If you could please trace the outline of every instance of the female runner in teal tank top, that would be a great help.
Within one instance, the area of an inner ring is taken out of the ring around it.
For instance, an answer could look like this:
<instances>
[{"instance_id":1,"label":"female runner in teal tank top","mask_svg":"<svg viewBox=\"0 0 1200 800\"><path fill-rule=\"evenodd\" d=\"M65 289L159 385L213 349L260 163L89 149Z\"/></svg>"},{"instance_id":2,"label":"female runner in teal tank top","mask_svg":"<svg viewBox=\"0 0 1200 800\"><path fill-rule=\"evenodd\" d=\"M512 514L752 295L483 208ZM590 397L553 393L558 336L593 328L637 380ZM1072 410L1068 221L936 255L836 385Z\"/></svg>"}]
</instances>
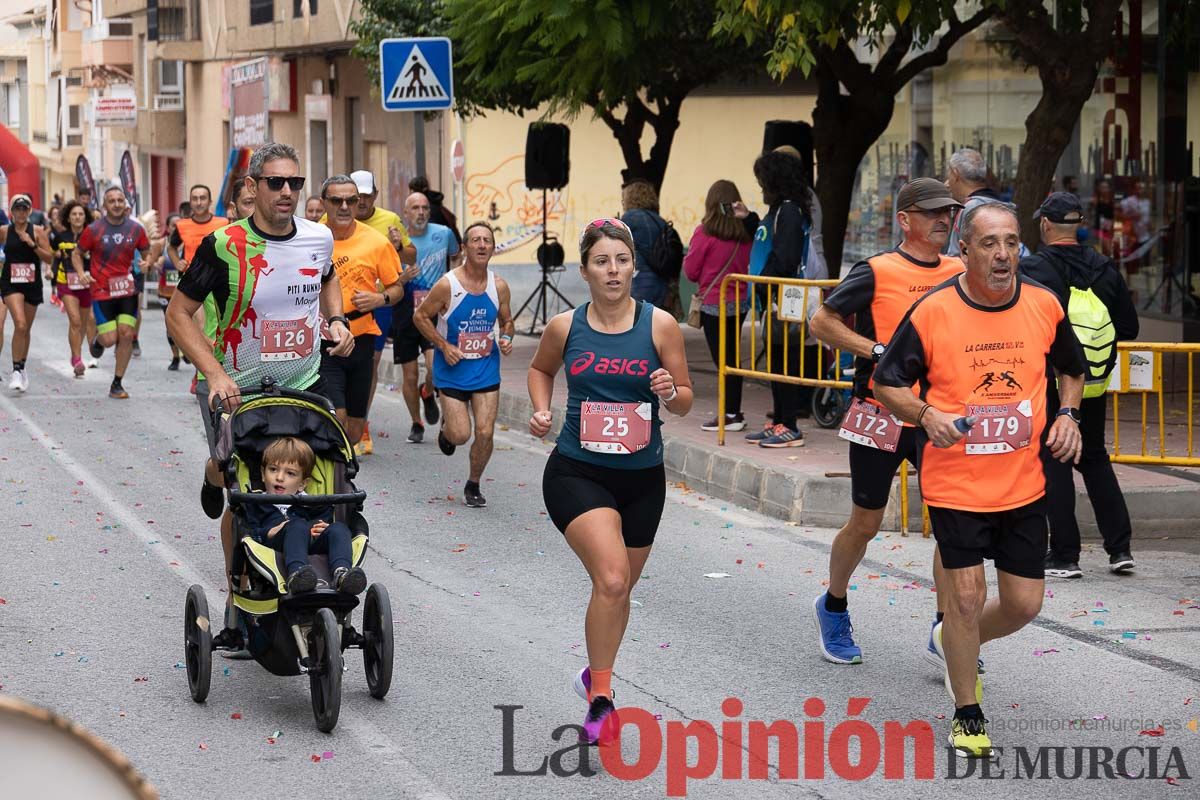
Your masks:
<instances>
[{"instance_id":1,"label":"female runner in teal tank top","mask_svg":"<svg viewBox=\"0 0 1200 800\"><path fill-rule=\"evenodd\" d=\"M555 376L566 361L568 399L562 431L546 465L542 489L549 515L587 571L593 584L584 624L589 662L574 679L575 690L589 705L580 740L590 743L611 739L618 728L611 692L612 669L629 617L631 592L648 558L666 499L659 414L662 407L679 417L689 412L693 398L679 322L666 312L632 299L630 293L635 266L634 245L630 230L618 219L601 219L587 224L580 237L581 273L590 290L590 301L577 309L557 315L547 324L527 377L534 412L528 430L539 439L549 435L553 421L551 406Z\"/></svg>"}]
</instances>

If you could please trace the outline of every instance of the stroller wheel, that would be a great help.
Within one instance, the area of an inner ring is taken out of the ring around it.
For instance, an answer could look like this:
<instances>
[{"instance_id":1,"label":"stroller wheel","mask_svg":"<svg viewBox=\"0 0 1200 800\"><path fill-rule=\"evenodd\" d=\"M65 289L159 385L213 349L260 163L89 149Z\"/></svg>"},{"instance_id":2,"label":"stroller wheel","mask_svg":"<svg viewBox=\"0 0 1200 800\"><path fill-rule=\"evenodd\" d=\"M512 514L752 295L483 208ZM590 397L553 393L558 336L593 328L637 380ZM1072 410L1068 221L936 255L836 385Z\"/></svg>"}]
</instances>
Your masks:
<instances>
[{"instance_id":1,"label":"stroller wheel","mask_svg":"<svg viewBox=\"0 0 1200 800\"><path fill-rule=\"evenodd\" d=\"M212 660L212 637L207 600L204 590L200 585L192 585L186 595L184 616L185 652L185 665L190 694L196 703L204 703L210 691Z\"/></svg>"},{"instance_id":2,"label":"stroller wheel","mask_svg":"<svg viewBox=\"0 0 1200 800\"><path fill-rule=\"evenodd\" d=\"M835 388L821 387L812 394L812 411L813 417L819 427L827 429L838 427L848 404L845 390Z\"/></svg>"},{"instance_id":3,"label":"stroller wheel","mask_svg":"<svg viewBox=\"0 0 1200 800\"><path fill-rule=\"evenodd\" d=\"M340 643L340 627L332 611L328 608L321 608L316 615L309 636L309 651L312 667L309 672L311 697L314 716L319 730L327 734L336 726L340 711L343 661Z\"/></svg>"},{"instance_id":4,"label":"stroller wheel","mask_svg":"<svg viewBox=\"0 0 1200 800\"><path fill-rule=\"evenodd\" d=\"M362 647L365 671L370 695L377 699L383 699L389 691L392 677L394 647L392 613L389 595L385 586L375 583L368 588L363 605L363 642Z\"/></svg>"}]
</instances>

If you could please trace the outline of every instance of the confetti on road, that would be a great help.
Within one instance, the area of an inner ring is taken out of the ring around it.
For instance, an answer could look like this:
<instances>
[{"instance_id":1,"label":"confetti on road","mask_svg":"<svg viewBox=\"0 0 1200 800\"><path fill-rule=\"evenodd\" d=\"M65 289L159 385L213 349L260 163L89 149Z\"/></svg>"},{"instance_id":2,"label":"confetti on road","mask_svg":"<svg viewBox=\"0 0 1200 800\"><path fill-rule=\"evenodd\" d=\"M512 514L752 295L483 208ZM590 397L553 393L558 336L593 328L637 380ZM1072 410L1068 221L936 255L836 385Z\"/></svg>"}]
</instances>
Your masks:
<instances>
[{"instance_id":1,"label":"confetti on road","mask_svg":"<svg viewBox=\"0 0 1200 800\"><path fill-rule=\"evenodd\" d=\"M721 572L705 573L703 577L716 579L723 578L727 578L732 577L730 574ZM737 563L741 563L740 559Z\"/></svg>"},{"instance_id":2,"label":"confetti on road","mask_svg":"<svg viewBox=\"0 0 1200 800\"><path fill-rule=\"evenodd\" d=\"M1037 649L1032 652L1035 657L1040 657L1046 655L1061 652L1055 648L1048 648L1046 649Z\"/></svg>"}]
</instances>

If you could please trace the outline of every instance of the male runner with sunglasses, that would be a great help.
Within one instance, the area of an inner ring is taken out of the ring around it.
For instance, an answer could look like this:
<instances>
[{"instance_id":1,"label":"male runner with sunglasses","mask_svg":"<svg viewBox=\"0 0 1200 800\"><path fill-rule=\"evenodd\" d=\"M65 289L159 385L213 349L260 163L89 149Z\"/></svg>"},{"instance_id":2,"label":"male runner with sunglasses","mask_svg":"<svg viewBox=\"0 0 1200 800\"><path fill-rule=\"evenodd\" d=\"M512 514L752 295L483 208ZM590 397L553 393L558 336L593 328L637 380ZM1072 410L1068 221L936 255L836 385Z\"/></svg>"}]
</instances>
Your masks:
<instances>
[{"instance_id":1,"label":"male runner with sunglasses","mask_svg":"<svg viewBox=\"0 0 1200 800\"><path fill-rule=\"evenodd\" d=\"M343 311L341 288L332 262L333 236L328 227L294 216L305 178L299 175L299 158L294 148L273 142L254 152L244 184L255 200L255 212L204 237L167 308L168 331L206 379L207 391L197 391L210 451L200 502L209 518L221 518L223 478L215 457L211 410L218 399L228 411L240 404L242 391L254 392L267 376L283 387L321 393L320 378L319 315L329 321L330 355L348 356L355 344ZM212 294L217 312L216 338L212 345L193 317L206 297ZM225 511L221 526L227 573L230 567L233 546L231 514ZM240 649L241 633L227 628L214 639L214 646L224 649Z\"/></svg>"}]
</instances>

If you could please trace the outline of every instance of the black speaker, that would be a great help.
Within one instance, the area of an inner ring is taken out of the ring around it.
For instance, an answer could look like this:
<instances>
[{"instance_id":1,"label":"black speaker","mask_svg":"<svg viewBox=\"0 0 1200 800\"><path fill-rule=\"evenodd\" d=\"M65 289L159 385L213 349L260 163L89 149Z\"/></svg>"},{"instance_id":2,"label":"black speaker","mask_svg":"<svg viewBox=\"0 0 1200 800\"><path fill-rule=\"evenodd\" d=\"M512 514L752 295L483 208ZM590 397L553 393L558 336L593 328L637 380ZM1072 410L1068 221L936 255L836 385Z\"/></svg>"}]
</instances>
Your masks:
<instances>
[{"instance_id":1,"label":"black speaker","mask_svg":"<svg viewBox=\"0 0 1200 800\"><path fill-rule=\"evenodd\" d=\"M765 123L763 145L763 152L768 152L784 145L790 145L799 151L805 168L805 176L811 186L813 177L814 161L814 150L812 128L809 123L801 121L772 120Z\"/></svg>"},{"instance_id":2,"label":"black speaker","mask_svg":"<svg viewBox=\"0 0 1200 800\"><path fill-rule=\"evenodd\" d=\"M559 189L567 185L569 178L569 148L570 130L566 125L555 123L544 123L534 122L529 125L526 142L525 163L525 183L528 189Z\"/></svg>"}]
</instances>

